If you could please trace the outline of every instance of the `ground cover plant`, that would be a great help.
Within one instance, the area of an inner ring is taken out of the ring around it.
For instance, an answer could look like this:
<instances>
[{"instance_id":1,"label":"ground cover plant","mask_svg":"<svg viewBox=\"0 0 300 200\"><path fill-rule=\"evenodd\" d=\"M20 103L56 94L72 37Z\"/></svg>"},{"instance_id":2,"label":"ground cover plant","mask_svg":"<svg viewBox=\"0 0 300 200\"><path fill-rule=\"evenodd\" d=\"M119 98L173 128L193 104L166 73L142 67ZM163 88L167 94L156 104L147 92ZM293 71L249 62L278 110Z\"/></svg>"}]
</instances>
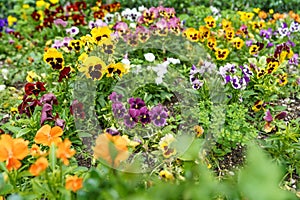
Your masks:
<instances>
[{"instance_id":1,"label":"ground cover plant","mask_svg":"<svg viewBox=\"0 0 300 200\"><path fill-rule=\"evenodd\" d=\"M0 2L4 8L0 20L0 73L1 106L0 112L0 199L225 199L299 199L300 163L300 125L300 84L299 61L300 14L294 5L294 1L265 4L244 5L242 1L224 5L219 1L210 2L204 1L174 3L170 2L124 2L43 0Z\"/></svg>"}]
</instances>

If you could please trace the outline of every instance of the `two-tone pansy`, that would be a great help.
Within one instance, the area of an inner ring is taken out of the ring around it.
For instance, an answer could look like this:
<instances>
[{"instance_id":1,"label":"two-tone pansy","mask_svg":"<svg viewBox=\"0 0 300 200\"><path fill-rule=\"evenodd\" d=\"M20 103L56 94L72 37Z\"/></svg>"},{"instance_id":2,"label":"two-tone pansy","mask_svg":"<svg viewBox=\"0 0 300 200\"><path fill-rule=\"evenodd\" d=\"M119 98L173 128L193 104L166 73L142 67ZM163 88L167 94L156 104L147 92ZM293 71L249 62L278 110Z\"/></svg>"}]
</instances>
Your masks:
<instances>
[{"instance_id":1,"label":"two-tone pansy","mask_svg":"<svg viewBox=\"0 0 300 200\"><path fill-rule=\"evenodd\" d=\"M53 48L49 48L45 54L44 53L43 59L46 63L50 65L53 69L60 70L62 70L64 66L64 59L62 53L57 50L58 49Z\"/></svg>"}]
</instances>

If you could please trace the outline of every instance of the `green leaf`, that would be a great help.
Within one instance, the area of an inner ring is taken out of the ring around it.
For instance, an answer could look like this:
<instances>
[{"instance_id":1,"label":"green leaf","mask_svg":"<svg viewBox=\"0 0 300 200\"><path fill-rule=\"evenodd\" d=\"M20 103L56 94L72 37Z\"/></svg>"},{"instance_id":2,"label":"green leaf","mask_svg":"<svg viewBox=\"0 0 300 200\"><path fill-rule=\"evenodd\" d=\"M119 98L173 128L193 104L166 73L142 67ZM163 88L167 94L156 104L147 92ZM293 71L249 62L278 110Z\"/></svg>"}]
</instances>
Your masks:
<instances>
[{"instance_id":1,"label":"green leaf","mask_svg":"<svg viewBox=\"0 0 300 200\"><path fill-rule=\"evenodd\" d=\"M56 155L56 148L54 143L52 143L50 148L49 159L50 163L50 167L53 171L55 168L57 160Z\"/></svg>"},{"instance_id":2,"label":"green leaf","mask_svg":"<svg viewBox=\"0 0 300 200\"><path fill-rule=\"evenodd\" d=\"M282 169L274 163L264 154L260 148L252 144L253 145L249 145L248 158L248 164L240 173L239 188L244 195L246 199L253 200L263 200L270 199L275 200L290 199L294 196L290 193L280 189L278 185L282 177L283 173Z\"/></svg>"},{"instance_id":3,"label":"green leaf","mask_svg":"<svg viewBox=\"0 0 300 200\"><path fill-rule=\"evenodd\" d=\"M203 144L203 140L201 139L195 139L191 144L187 150L179 157L180 159L186 161L195 160L198 156L200 149L201 148Z\"/></svg>"},{"instance_id":4,"label":"green leaf","mask_svg":"<svg viewBox=\"0 0 300 200\"><path fill-rule=\"evenodd\" d=\"M16 135L16 138L19 138L25 135L31 131L31 129L27 128L23 128L25 129L21 129Z\"/></svg>"}]
</instances>

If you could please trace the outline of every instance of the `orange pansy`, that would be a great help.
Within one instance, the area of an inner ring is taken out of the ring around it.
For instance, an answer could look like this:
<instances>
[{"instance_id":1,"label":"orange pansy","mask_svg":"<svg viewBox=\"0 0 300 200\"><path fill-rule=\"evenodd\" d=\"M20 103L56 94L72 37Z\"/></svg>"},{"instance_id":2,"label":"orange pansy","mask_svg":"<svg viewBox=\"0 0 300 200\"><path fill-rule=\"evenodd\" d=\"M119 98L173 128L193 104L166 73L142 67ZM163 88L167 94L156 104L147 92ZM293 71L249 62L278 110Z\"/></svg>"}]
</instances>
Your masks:
<instances>
[{"instance_id":1,"label":"orange pansy","mask_svg":"<svg viewBox=\"0 0 300 200\"><path fill-rule=\"evenodd\" d=\"M48 167L48 161L45 157L41 157L37 159L35 163L30 166L29 171L33 176L37 176Z\"/></svg>"},{"instance_id":2,"label":"orange pansy","mask_svg":"<svg viewBox=\"0 0 300 200\"><path fill-rule=\"evenodd\" d=\"M128 158L129 154L127 146L127 141L119 135L113 136L107 133L105 133L99 135L96 141L96 145L93 150L94 150L94 154L96 159L100 158L101 159L105 161L113 167L115 167L119 166L120 162L125 160Z\"/></svg>"},{"instance_id":3,"label":"orange pansy","mask_svg":"<svg viewBox=\"0 0 300 200\"><path fill-rule=\"evenodd\" d=\"M28 154L28 143L30 142L23 140L25 139L17 138L15 139L11 137L11 136L7 134L3 134L2 136L1 134L0 145L0 161L2 162L6 161L6 166L8 170L16 169L16 170L20 168L22 164L21 164L20 160L24 159Z\"/></svg>"},{"instance_id":4,"label":"orange pansy","mask_svg":"<svg viewBox=\"0 0 300 200\"><path fill-rule=\"evenodd\" d=\"M36 135L34 139L35 143L40 144L42 144L46 146L51 146L52 142L53 142L57 145L58 143L62 141L60 137L63 133L63 131L60 126L56 126L52 128L51 127L50 125L44 125L38 130Z\"/></svg>"},{"instance_id":5,"label":"orange pansy","mask_svg":"<svg viewBox=\"0 0 300 200\"><path fill-rule=\"evenodd\" d=\"M41 151L39 146L37 144L33 144L31 147L30 152L31 155L35 157L43 156L47 154L47 152L45 151Z\"/></svg>"},{"instance_id":6,"label":"orange pansy","mask_svg":"<svg viewBox=\"0 0 300 200\"><path fill-rule=\"evenodd\" d=\"M70 176L66 178L66 183L65 188L69 190L73 190L71 191L75 192L83 187L83 178L79 178L78 176Z\"/></svg>"},{"instance_id":7,"label":"orange pansy","mask_svg":"<svg viewBox=\"0 0 300 200\"><path fill-rule=\"evenodd\" d=\"M70 149L71 145L72 145L69 139L65 139L64 141L58 144L58 148L56 152L57 159L58 158L59 158L63 161L64 165L69 165L69 161L68 159L72 157L76 152L74 149Z\"/></svg>"}]
</instances>

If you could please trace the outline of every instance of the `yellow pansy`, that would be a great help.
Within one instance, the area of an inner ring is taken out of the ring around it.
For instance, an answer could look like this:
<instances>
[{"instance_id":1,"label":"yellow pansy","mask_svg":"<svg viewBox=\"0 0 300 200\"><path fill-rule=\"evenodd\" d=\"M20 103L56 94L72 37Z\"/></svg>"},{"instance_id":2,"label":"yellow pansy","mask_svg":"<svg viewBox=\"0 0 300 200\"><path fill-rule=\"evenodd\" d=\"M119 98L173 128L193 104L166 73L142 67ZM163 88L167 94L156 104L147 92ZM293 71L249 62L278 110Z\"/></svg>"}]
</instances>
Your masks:
<instances>
[{"instance_id":1,"label":"yellow pansy","mask_svg":"<svg viewBox=\"0 0 300 200\"><path fill-rule=\"evenodd\" d=\"M31 71L27 72L27 77L26 78L27 82L33 82L37 79L38 80L40 80L41 77L37 75L34 71Z\"/></svg>"},{"instance_id":2,"label":"yellow pansy","mask_svg":"<svg viewBox=\"0 0 300 200\"><path fill-rule=\"evenodd\" d=\"M10 15L9 15L7 19L9 27L10 26L12 26L16 21L17 23L17 18Z\"/></svg>"},{"instance_id":3,"label":"yellow pansy","mask_svg":"<svg viewBox=\"0 0 300 200\"><path fill-rule=\"evenodd\" d=\"M112 31L109 27L105 26L103 27L96 27L91 30L91 34L95 42L99 45L101 45L105 40L110 39L110 34L111 36Z\"/></svg>"},{"instance_id":4,"label":"yellow pansy","mask_svg":"<svg viewBox=\"0 0 300 200\"><path fill-rule=\"evenodd\" d=\"M51 4L57 4L59 1L60 0L49 0Z\"/></svg>"},{"instance_id":5,"label":"yellow pansy","mask_svg":"<svg viewBox=\"0 0 300 200\"><path fill-rule=\"evenodd\" d=\"M196 42L199 40L199 31L194 28L187 28L183 33L183 34L187 39L191 41Z\"/></svg>"},{"instance_id":6,"label":"yellow pansy","mask_svg":"<svg viewBox=\"0 0 300 200\"><path fill-rule=\"evenodd\" d=\"M23 4L22 7L23 9L27 9L30 8L29 4Z\"/></svg>"},{"instance_id":7,"label":"yellow pansy","mask_svg":"<svg viewBox=\"0 0 300 200\"><path fill-rule=\"evenodd\" d=\"M261 8L253 8L253 12L258 13L259 13L260 9Z\"/></svg>"}]
</instances>

